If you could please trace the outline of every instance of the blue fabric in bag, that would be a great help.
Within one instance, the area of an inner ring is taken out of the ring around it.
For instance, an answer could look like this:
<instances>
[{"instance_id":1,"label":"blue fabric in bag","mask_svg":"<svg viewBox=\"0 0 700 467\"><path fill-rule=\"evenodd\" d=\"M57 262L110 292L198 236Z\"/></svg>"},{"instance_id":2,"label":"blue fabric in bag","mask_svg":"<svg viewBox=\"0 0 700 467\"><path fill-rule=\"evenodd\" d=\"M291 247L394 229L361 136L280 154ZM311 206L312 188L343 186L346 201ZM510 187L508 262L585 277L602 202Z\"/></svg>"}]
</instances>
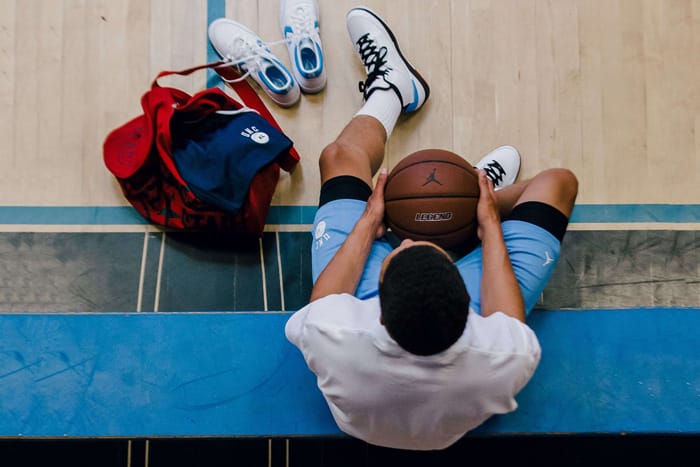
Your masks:
<instances>
[{"instance_id":1,"label":"blue fabric in bag","mask_svg":"<svg viewBox=\"0 0 700 467\"><path fill-rule=\"evenodd\" d=\"M187 115L175 116L170 124L173 138L173 160L178 170L190 189L199 199L228 212L237 213L243 204L252 180L261 168L274 161L281 155L289 151L293 143L290 139L256 112L246 109L234 111L219 111L193 121L187 120Z\"/></svg>"}]
</instances>

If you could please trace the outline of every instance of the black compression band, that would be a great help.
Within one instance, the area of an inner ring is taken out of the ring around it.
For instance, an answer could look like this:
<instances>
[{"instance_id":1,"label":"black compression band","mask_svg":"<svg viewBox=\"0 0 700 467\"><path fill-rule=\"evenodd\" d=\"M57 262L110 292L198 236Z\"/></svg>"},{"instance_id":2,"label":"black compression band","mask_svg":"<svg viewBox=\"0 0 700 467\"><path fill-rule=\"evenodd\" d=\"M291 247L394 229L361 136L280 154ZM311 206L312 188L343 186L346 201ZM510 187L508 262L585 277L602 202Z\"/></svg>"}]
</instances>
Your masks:
<instances>
[{"instance_id":1,"label":"black compression band","mask_svg":"<svg viewBox=\"0 0 700 467\"><path fill-rule=\"evenodd\" d=\"M519 220L533 224L543 228L552 234L561 242L567 229L568 219L564 214L552 206L545 203L534 201L528 201L514 207L514 208L506 220Z\"/></svg>"},{"instance_id":2,"label":"black compression band","mask_svg":"<svg viewBox=\"0 0 700 467\"><path fill-rule=\"evenodd\" d=\"M372 192L371 187L364 181L356 177L348 175L342 175L329 179L322 185L320 194L319 207L331 201L342 199L353 199L363 201L367 201Z\"/></svg>"}]
</instances>

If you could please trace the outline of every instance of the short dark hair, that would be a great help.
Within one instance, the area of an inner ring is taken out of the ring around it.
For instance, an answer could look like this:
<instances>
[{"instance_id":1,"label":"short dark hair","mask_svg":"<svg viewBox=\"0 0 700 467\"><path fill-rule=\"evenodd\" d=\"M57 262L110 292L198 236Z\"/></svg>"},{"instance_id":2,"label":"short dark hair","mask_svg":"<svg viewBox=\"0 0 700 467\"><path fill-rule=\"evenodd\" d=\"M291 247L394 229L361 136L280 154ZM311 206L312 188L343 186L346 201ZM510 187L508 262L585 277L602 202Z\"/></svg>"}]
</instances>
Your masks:
<instances>
[{"instance_id":1,"label":"short dark hair","mask_svg":"<svg viewBox=\"0 0 700 467\"><path fill-rule=\"evenodd\" d=\"M389 334L402 348L411 353L424 356L431 355L444 351L460 338L465 328L468 314L470 298L463 280L457 268L450 258L432 245L415 245L402 250L390 259L379 286L379 294L383 324Z\"/></svg>"}]
</instances>

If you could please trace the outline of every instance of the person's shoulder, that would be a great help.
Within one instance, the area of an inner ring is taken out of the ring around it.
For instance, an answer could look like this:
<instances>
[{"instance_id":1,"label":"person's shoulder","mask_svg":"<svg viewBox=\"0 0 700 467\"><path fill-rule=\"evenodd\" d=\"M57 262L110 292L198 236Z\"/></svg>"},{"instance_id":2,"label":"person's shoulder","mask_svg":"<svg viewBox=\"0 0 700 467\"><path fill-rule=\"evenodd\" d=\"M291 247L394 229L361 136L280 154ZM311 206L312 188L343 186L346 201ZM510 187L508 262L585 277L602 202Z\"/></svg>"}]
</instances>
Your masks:
<instances>
[{"instance_id":1,"label":"person's shoulder","mask_svg":"<svg viewBox=\"0 0 700 467\"><path fill-rule=\"evenodd\" d=\"M310 308L315 310L324 309L331 307L338 307L354 309L362 309L378 307L379 305L378 297L375 297L367 299L362 299L347 293L341 293L339 294L331 294L313 301L308 304L305 308Z\"/></svg>"},{"instance_id":2,"label":"person's shoulder","mask_svg":"<svg viewBox=\"0 0 700 467\"><path fill-rule=\"evenodd\" d=\"M379 305L378 298L362 300L349 294L332 294L313 301L294 313L287 322L285 328L285 333L288 339L297 346L301 345L302 337L308 334L307 330L314 329L318 331L328 331L332 329L336 332L342 329L349 330L359 330L372 328L379 320Z\"/></svg>"},{"instance_id":3,"label":"person's shoulder","mask_svg":"<svg viewBox=\"0 0 700 467\"><path fill-rule=\"evenodd\" d=\"M464 335L462 340L463 344L473 349L489 353L502 353L539 355L540 351L538 340L533 330L526 324L501 312L496 312L486 317L481 316L471 310Z\"/></svg>"},{"instance_id":4,"label":"person's shoulder","mask_svg":"<svg viewBox=\"0 0 700 467\"><path fill-rule=\"evenodd\" d=\"M369 323L373 324L379 320L380 309L378 297L367 299L361 299L349 294L333 294L313 301L304 308L308 310L307 324L314 324L318 325L331 324L342 326L363 328Z\"/></svg>"},{"instance_id":5,"label":"person's shoulder","mask_svg":"<svg viewBox=\"0 0 700 467\"><path fill-rule=\"evenodd\" d=\"M486 328L493 328L495 329L504 327L511 327L532 330L529 326L521 321L500 311L495 312L486 317L482 316L470 308L468 318L468 323L471 322L475 326Z\"/></svg>"}]
</instances>

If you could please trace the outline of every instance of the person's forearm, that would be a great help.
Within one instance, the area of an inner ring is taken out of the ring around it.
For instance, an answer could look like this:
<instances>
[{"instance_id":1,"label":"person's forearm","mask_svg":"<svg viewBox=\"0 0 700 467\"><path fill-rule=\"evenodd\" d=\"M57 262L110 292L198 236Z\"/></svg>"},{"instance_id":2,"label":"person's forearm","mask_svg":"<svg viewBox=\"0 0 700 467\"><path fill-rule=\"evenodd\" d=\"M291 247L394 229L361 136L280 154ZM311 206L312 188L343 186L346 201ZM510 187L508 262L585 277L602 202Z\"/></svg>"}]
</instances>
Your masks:
<instances>
[{"instance_id":1,"label":"person's forearm","mask_svg":"<svg viewBox=\"0 0 700 467\"><path fill-rule=\"evenodd\" d=\"M486 230L485 234L482 239L482 261L481 302L481 315L485 317L495 312L500 311L521 321L525 322L525 314L523 297L513 270L504 241L502 231L499 223Z\"/></svg>"},{"instance_id":2,"label":"person's forearm","mask_svg":"<svg viewBox=\"0 0 700 467\"><path fill-rule=\"evenodd\" d=\"M346 293L353 294L357 288L376 234L377 228L363 217L359 220L338 251L319 276L312 289L310 301L332 294Z\"/></svg>"}]
</instances>

